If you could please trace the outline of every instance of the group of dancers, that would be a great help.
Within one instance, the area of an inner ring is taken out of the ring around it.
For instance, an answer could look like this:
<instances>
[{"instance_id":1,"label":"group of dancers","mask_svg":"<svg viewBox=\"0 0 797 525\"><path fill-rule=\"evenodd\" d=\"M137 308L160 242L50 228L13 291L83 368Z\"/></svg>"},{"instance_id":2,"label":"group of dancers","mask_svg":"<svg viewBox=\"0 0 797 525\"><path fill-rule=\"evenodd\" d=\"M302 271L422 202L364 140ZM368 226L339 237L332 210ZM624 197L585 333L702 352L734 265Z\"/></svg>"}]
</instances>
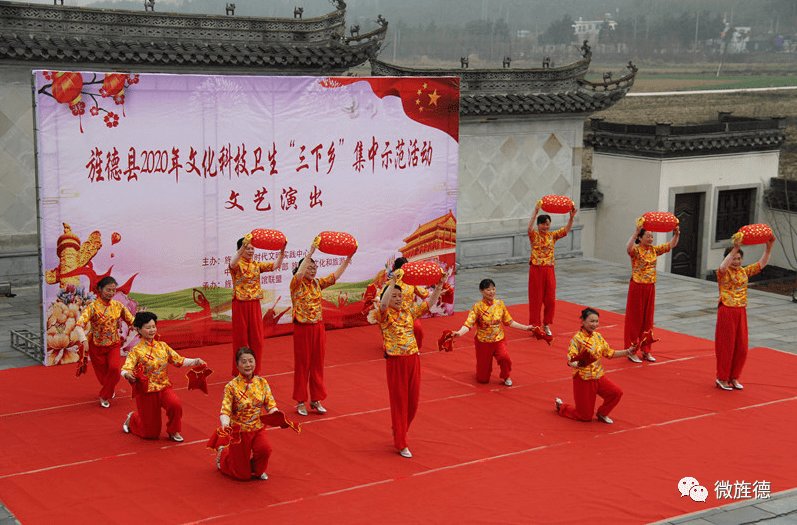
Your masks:
<instances>
[{"instance_id":1,"label":"group of dancers","mask_svg":"<svg viewBox=\"0 0 797 525\"><path fill-rule=\"evenodd\" d=\"M97 283L97 299L86 307L77 321L78 336L100 384L99 405L108 409L121 376L132 384L146 380L146 391L136 396L136 411L128 414L122 430L151 440L160 437L162 408L167 414L166 430L171 441L182 442L181 427L182 407L168 380L167 366L193 367L207 364L200 358L184 358L157 338L157 315L142 311L134 316L115 299L117 282L110 276ZM217 449L216 465L222 473L237 479L268 479L266 472L271 450L260 415L278 411L268 381L260 376L263 338L260 274L278 269L284 257L284 246L274 264L254 261L254 247L242 237L229 265L233 281L232 321L233 327L233 379L225 387L220 413L221 429L240 428L240 440ZM657 258L677 245L679 234L677 226L669 243L653 246L653 234L639 225L626 246L633 266L625 317L625 350L614 351L597 331L600 313L589 307L581 312L581 328L571 341L567 353L567 365L573 368L574 406L555 398L556 411L564 417L590 422L594 416L606 423L612 423L609 414L622 397L622 390L605 376L601 358L627 357L636 363L656 361L651 352ZM511 360L506 345L503 326L551 335L555 307L554 243L569 233L577 210L573 207L566 227L550 232L551 216L540 213L539 203L529 222L528 232L531 248L529 279L529 325L514 322L502 300L496 299L495 283L490 279L480 281L481 300L471 308L464 325L451 336L459 338L475 327L476 381L486 383L490 378L494 358L504 385L511 386ZM407 259L398 258L375 307L375 317L382 334L394 443L400 456L412 457L406 437L418 409L420 391L420 346L423 334L418 321L437 301L448 275L444 272L432 291L403 283L401 267ZM292 301L294 364L293 397L298 415L308 416L308 409L320 414L327 413L321 402L328 396L324 383L325 334L320 291L338 281L350 262L350 254L330 276L317 278L313 244L294 270L289 287ZM765 252L757 263L743 268L740 241L729 247L717 273L720 295L715 342L717 365L716 387L726 390L743 389L739 380L747 353L747 278L759 272L768 262L775 236L767 242ZM120 320L134 327L140 338L121 367ZM598 395L604 400L595 414L594 408Z\"/></svg>"}]
</instances>

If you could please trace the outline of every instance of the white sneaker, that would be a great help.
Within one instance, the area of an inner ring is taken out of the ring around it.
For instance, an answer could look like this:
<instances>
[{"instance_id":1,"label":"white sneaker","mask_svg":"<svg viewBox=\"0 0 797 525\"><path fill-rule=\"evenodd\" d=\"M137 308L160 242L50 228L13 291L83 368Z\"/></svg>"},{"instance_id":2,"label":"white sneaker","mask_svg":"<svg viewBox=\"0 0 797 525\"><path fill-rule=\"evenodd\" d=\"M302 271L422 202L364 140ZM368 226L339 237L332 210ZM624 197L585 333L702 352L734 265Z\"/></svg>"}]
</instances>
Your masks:
<instances>
[{"instance_id":1,"label":"white sneaker","mask_svg":"<svg viewBox=\"0 0 797 525\"><path fill-rule=\"evenodd\" d=\"M552 333L548 325L543 325L543 330L546 335L551 336L552 336Z\"/></svg>"},{"instance_id":2,"label":"white sneaker","mask_svg":"<svg viewBox=\"0 0 797 525\"><path fill-rule=\"evenodd\" d=\"M268 475L265 473L264 473L259 476L259 479L264 480L268 480Z\"/></svg>"},{"instance_id":3,"label":"white sneaker","mask_svg":"<svg viewBox=\"0 0 797 525\"><path fill-rule=\"evenodd\" d=\"M306 407L304 403L298 403L296 407L298 415L307 416L308 414Z\"/></svg>"},{"instance_id":4,"label":"white sneaker","mask_svg":"<svg viewBox=\"0 0 797 525\"><path fill-rule=\"evenodd\" d=\"M596 414L596 415L598 419L608 424L613 424L613 420L608 416L603 415L599 413Z\"/></svg>"},{"instance_id":5,"label":"white sneaker","mask_svg":"<svg viewBox=\"0 0 797 525\"><path fill-rule=\"evenodd\" d=\"M512 386L513 382L512 382L511 378L508 378L504 380L503 384L506 386Z\"/></svg>"},{"instance_id":6,"label":"white sneaker","mask_svg":"<svg viewBox=\"0 0 797 525\"><path fill-rule=\"evenodd\" d=\"M177 432L173 434L169 434L169 439L173 440L172 441L180 443L184 441L184 438L179 434L181 433Z\"/></svg>"},{"instance_id":7,"label":"white sneaker","mask_svg":"<svg viewBox=\"0 0 797 525\"><path fill-rule=\"evenodd\" d=\"M557 412L559 412L562 405L563 405L563 401L559 398L555 398L555 405Z\"/></svg>"},{"instance_id":8,"label":"white sneaker","mask_svg":"<svg viewBox=\"0 0 797 525\"><path fill-rule=\"evenodd\" d=\"M110 406L110 401L102 398L99 398L100 403L101 407L105 408L109 408Z\"/></svg>"},{"instance_id":9,"label":"white sneaker","mask_svg":"<svg viewBox=\"0 0 797 525\"><path fill-rule=\"evenodd\" d=\"M407 458L411 458L413 457L411 452L409 450L407 446L399 451L399 454L403 457Z\"/></svg>"},{"instance_id":10,"label":"white sneaker","mask_svg":"<svg viewBox=\"0 0 797 525\"><path fill-rule=\"evenodd\" d=\"M325 413L328 411L321 405L320 401L311 401L310 406L311 408L315 410L319 413Z\"/></svg>"},{"instance_id":11,"label":"white sneaker","mask_svg":"<svg viewBox=\"0 0 797 525\"><path fill-rule=\"evenodd\" d=\"M644 360L651 362L656 362L656 359L650 353L644 352L642 354Z\"/></svg>"},{"instance_id":12,"label":"white sneaker","mask_svg":"<svg viewBox=\"0 0 797 525\"><path fill-rule=\"evenodd\" d=\"M127 416L126 420L123 424L123 431L126 433L130 433L129 423L133 412L131 411Z\"/></svg>"}]
</instances>

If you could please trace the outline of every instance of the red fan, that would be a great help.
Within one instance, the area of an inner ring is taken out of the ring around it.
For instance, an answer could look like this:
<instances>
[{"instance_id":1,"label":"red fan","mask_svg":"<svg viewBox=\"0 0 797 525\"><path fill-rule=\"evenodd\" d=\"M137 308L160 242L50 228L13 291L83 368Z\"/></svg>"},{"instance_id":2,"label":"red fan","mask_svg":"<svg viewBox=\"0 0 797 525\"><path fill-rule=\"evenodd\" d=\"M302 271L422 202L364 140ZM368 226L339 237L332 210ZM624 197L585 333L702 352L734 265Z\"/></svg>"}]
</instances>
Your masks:
<instances>
[{"instance_id":1,"label":"red fan","mask_svg":"<svg viewBox=\"0 0 797 525\"><path fill-rule=\"evenodd\" d=\"M578 361L579 367L586 367L598 360L592 355L587 348L583 348L571 361Z\"/></svg>"},{"instance_id":2,"label":"red fan","mask_svg":"<svg viewBox=\"0 0 797 525\"><path fill-rule=\"evenodd\" d=\"M297 434L301 432L301 424L292 422L293 421L288 420L284 413L278 410L278 411L268 414L262 414L260 418L264 425L269 426L283 428L292 428Z\"/></svg>"},{"instance_id":3,"label":"red fan","mask_svg":"<svg viewBox=\"0 0 797 525\"><path fill-rule=\"evenodd\" d=\"M81 375L86 373L87 369L88 359L84 351L81 349L79 356L79 359L77 363L77 368L75 377L77 378Z\"/></svg>"},{"instance_id":4,"label":"red fan","mask_svg":"<svg viewBox=\"0 0 797 525\"><path fill-rule=\"evenodd\" d=\"M143 364L139 363L136 367L134 371L134 376L136 379L132 386L132 399L142 394L146 394L148 391L149 378L144 374L144 368Z\"/></svg>"},{"instance_id":5,"label":"red fan","mask_svg":"<svg viewBox=\"0 0 797 525\"><path fill-rule=\"evenodd\" d=\"M546 195L540 201L542 210L548 213L559 213L557 214L569 213L574 208L574 204L572 200L566 196L554 195Z\"/></svg>"},{"instance_id":6,"label":"red fan","mask_svg":"<svg viewBox=\"0 0 797 525\"><path fill-rule=\"evenodd\" d=\"M443 275L443 271L439 265L431 261L417 261L404 264L401 268L402 274L401 280L406 284L412 286L433 286L438 283Z\"/></svg>"},{"instance_id":7,"label":"red fan","mask_svg":"<svg viewBox=\"0 0 797 525\"><path fill-rule=\"evenodd\" d=\"M441 351L445 350L447 352L453 351L453 344L455 336L453 335L453 331L449 330L445 330L442 334L438 341L438 351Z\"/></svg>"},{"instance_id":8,"label":"red fan","mask_svg":"<svg viewBox=\"0 0 797 525\"><path fill-rule=\"evenodd\" d=\"M679 222L673 213L665 212L649 212L642 216L643 226L645 230L653 232L668 232L673 231Z\"/></svg>"},{"instance_id":9,"label":"red fan","mask_svg":"<svg viewBox=\"0 0 797 525\"><path fill-rule=\"evenodd\" d=\"M356 240L352 235L343 232L323 231L315 239L313 243L320 251L331 255L348 256L353 255L356 251L358 247Z\"/></svg>"},{"instance_id":10,"label":"red fan","mask_svg":"<svg viewBox=\"0 0 797 525\"><path fill-rule=\"evenodd\" d=\"M251 240L248 241L256 248L267 250L281 250L287 245L287 240L284 234L278 230L268 229L254 229L251 233Z\"/></svg>"},{"instance_id":11,"label":"red fan","mask_svg":"<svg viewBox=\"0 0 797 525\"><path fill-rule=\"evenodd\" d=\"M741 236L741 243L744 245L753 245L767 243L773 235L771 228L766 224L752 224L741 227L734 236L739 235Z\"/></svg>"},{"instance_id":12,"label":"red fan","mask_svg":"<svg viewBox=\"0 0 797 525\"><path fill-rule=\"evenodd\" d=\"M221 447L239 443L241 442L240 431L241 433L240 425L232 425L225 428L220 427L216 429L210 438L206 446L211 449L217 450Z\"/></svg>"},{"instance_id":13,"label":"red fan","mask_svg":"<svg viewBox=\"0 0 797 525\"><path fill-rule=\"evenodd\" d=\"M638 345L639 347L646 346L650 347L653 343L658 341L661 339L653 337L653 328L643 333L640 340Z\"/></svg>"},{"instance_id":14,"label":"red fan","mask_svg":"<svg viewBox=\"0 0 797 525\"><path fill-rule=\"evenodd\" d=\"M185 374L188 379L188 390L199 389L208 395L207 377L211 375L213 371L206 367L208 366L204 364L193 367Z\"/></svg>"},{"instance_id":15,"label":"red fan","mask_svg":"<svg viewBox=\"0 0 797 525\"><path fill-rule=\"evenodd\" d=\"M551 335L549 335L544 332L541 327L534 326L532 331L532 335L538 340L545 340L551 347L554 337Z\"/></svg>"}]
</instances>

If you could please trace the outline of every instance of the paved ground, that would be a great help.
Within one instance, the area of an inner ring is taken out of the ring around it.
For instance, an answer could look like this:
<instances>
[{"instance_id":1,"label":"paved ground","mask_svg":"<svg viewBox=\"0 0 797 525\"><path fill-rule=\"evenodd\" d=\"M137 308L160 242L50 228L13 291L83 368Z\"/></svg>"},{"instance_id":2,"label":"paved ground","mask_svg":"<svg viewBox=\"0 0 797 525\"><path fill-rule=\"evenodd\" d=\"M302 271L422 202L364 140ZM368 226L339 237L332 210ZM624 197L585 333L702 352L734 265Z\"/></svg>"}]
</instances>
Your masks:
<instances>
[{"instance_id":1,"label":"paved ground","mask_svg":"<svg viewBox=\"0 0 797 525\"><path fill-rule=\"evenodd\" d=\"M657 286L656 325L661 328L713 340L718 291L715 283L660 272ZM557 299L624 314L630 267L589 258L557 260ZM797 488L772 495L769 499L743 500L725 506L664 521L656 525L731 525L754 524L778 525L797 524ZM748 322L750 347L761 346L797 354L793 333L797 317L797 303L792 302L790 297L749 290ZM40 299L38 287L25 287L12 290L16 297L0 297L0 369L38 365L36 361L10 348L10 330L26 329L35 332L40 330ZM499 298L510 304L527 303L527 283L528 267L524 265L506 265L486 268L460 270L457 280L456 311L467 310L482 297L477 287L480 280L487 277L495 280ZM558 322L551 327L555 335L573 333L572 323ZM0 504L0 525L11 525L19 522Z\"/></svg>"}]
</instances>

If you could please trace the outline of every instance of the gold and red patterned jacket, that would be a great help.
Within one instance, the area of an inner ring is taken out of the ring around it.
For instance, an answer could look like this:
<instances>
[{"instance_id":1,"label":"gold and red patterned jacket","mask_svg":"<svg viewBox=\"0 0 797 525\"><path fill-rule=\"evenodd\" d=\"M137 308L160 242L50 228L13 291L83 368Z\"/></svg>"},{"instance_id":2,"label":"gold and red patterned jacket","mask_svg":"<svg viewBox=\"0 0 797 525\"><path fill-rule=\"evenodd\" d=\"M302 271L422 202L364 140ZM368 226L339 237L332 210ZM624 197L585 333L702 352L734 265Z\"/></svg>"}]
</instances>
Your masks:
<instances>
[{"instance_id":1,"label":"gold and red patterned jacket","mask_svg":"<svg viewBox=\"0 0 797 525\"><path fill-rule=\"evenodd\" d=\"M581 378L585 380L598 379L604 375L604 369L600 358L604 356L609 358L613 357L615 351L611 349L603 337L597 331L590 334L582 328L572 339L567 354L568 360L572 360L576 356L586 347L592 356L598 358L592 363L584 367L579 367L573 371L573 375L579 374Z\"/></svg>"},{"instance_id":2,"label":"gold and red patterned jacket","mask_svg":"<svg viewBox=\"0 0 797 525\"><path fill-rule=\"evenodd\" d=\"M503 325L510 325L513 320L502 300L496 299L489 303L483 299L473 306L464 324L469 328L476 325L476 338L482 342L497 342L503 340L505 335L503 329Z\"/></svg>"},{"instance_id":3,"label":"gold and red patterned jacket","mask_svg":"<svg viewBox=\"0 0 797 525\"><path fill-rule=\"evenodd\" d=\"M330 274L328 277L319 279L300 279L294 274L289 286L290 290L293 308L293 317L294 321L302 323L316 323L322 321L321 291L327 287L333 285L335 282L334 274Z\"/></svg>"},{"instance_id":4,"label":"gold and red patterned jacket","mask_svg":"<svg viewBox=\"0 0 797 525\"><path fill-rule=\"evenodd\" d=\"M555 242L560 239L566 237L567 233L564 227L553 232L549 232L542 233L537 230L533 230L529 236L531 247L531 251L530 264L536 266L555 266L554 250Z\"/></svg>"},{"instance_id":5,"label":"gold and red patterned jacket","mask_svg":"<svg viewBox=\"0 0 797 525\"><path fill-rule=\"evenodd\" d=\"M630 256L632 263L632 280L637 283L642 284L651 284L657 282L657 276L656 265L658 256L670 251L670 247L669 243L653 246L636 245L632 248L633 252Z\"/></svg>"},{"instance_id":6,"label":"gold and red patterned jacket","mask_svg":"<svg viewBox=\"0 0 797 525\"><path fill-rule=\"evenodd\" d=\"M265 378L254 376L250 382L240 374L225 386L221 410L221 414L229 416L231 425L237 424L241 426L241 431L255 431L260 429L264 426L260 418L262 412L267 412L276 407L276 403L273 397L268 383Z\"/></svg>"},{"instance_id":7,"label":"gold and red patterned jacket","mask_svg":"<svg viewBox=\"0 0 797 525\"><path fill-rule=\"evenodd\" d=\"M397 309L390 307L383 311L377 307L375 317L381 329L383 338L383 349L386 357L391 356L405 356L419 353L413 329L415 319L425 314L429 309L427 301L419 304L413 304L409 307Z\"/></svg>"},{"instance_id":8,"label":"gold and red patterned jacket","mask_svg":"<svg viewBox=\"0 0 797 525\"><path fill-rule=\"evenodd\" d=\"M100 346L108 346L116 343L120 341L120 323L122 319L132 328L133 316L120 302L113 300L106 302L101 299L97 299L84 308L78 320L76 325L80 327L85 331L88 325L91 324L90 336L94 344Z\"/></svg>"},{"instance_id":9,"label":"gold and red patterned jacket","mask_svg":"<svg viewBox=\"0 0 797 525\"><path fill-rule=\"evenodd\" d=\"M737 269L729 268L724 272L717 271L717 279L720 293L719 302L723 305L731 307L746 307L747 303L747 292L748 278L761 272L761 267L759 263L754 264Z\"/></svg>"},{"instance_id":10,"label":"gold and red patterned jacket","mask_svg":"<svg viewBox=\"0 0 797 525\"><path fill-rule=\"evenodd\" d=\"M142 340L130 350L121 371L127 371L132 375L136 375L136 368L140 363L143 368L143 373L148 379L148 387L147 392L156 392L171 386L168 376L167 368L169 363L178 367L182 366L185 358L181 356L164 342L155 340L149 342Z\"/></svg>"},{"instance_id":11,"label":"gold and red patterned jacket","mask_svg":"<svg viewBox=\"0 0 797 525\"><path fill-rule=\"evenodd\" d=\"M234 299L245 301L258 300L262 299L263 295L260 280L260 273L274 271L274 263L266 263L249 260L241 257L236 265L230 267L230 272L233 279Z\"/></svg>"}]
</instances>

